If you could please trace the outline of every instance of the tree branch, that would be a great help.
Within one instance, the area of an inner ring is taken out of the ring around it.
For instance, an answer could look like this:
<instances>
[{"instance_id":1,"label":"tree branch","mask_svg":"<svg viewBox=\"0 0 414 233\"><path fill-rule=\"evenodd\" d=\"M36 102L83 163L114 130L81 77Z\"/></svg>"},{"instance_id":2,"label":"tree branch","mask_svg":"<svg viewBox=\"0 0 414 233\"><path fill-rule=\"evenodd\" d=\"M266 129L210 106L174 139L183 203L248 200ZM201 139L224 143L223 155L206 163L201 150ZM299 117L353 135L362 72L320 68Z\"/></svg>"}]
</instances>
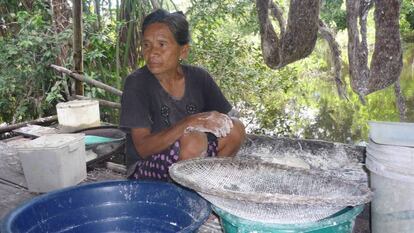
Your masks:
<instances>
[{"instance_id":1,"label":"tree branch","mask_svg":"<svg viewBox=\"0 0 414 233\"><path fill-rule=\"evenodd\" d=\"M339 46L332 31L330 30L322 20L319 20L319 27L318 29L321 36L327 41L330 48L332 58L334 65L334 74L335 72L334 78L337 88L338 94L341 98L342 97L346 98L345 86L345 82L342 77L341 72L341 58L340 60L341 52Z\"/></svg>"},{"instance_id":2,"label":"tree branch","mask_svg":"<svg viewBox=\"0 0 414 233\"><path fill-rule=\"evenodd\" d=\"M406 102L403 94L401 90L400 83L400 78L398 78L394 85L394 89L396 98L397 109L398 107L400 117L400 121L406 121Z\"/></svg>"},{"instance_id":3,"label":"tree branch","mask_svg":"<svg viewBox=\"0 0 414 233\"><path fill-rule=\"evenodd\" d=\"M153 7L153 9L159 9L160 7L160 5L158 1L156 0L151 0L151 3Z\"/></svg>"},{"instance_id":4,"label":"tree branch","mask_svg":"<svg viewBox=\"0 0 414 233\"><path fill-rule=\"evenodd\" d=\"M283 12L281 9L275 2L271 1L270 2L270 10L273 17L276 18L279 24L281 35L285 34L286 22L283 16Z\"/></svg>"}]
</instances>

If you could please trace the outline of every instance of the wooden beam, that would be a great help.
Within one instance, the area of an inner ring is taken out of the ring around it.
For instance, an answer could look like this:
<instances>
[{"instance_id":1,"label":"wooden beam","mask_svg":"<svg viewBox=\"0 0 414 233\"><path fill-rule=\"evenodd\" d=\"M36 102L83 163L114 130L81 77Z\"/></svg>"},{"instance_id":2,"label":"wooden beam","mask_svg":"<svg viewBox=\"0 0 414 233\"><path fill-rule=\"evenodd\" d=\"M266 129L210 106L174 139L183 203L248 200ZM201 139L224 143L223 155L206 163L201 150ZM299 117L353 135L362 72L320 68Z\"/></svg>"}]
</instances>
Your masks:
<instances>
[{"instance_id":1,"label":"wooden beam","mask_svg":"<svg viewBox=\"0 0 414 233\"><path fill-rule=\"evenodd\" d=\"M73 55L74 67L74 71L79 74L83 74L83 42L82 33L83 29L82 24L82 0L73 0ZM83 86L81 81L77 80L75 82L75 91L77 95L84 95L84 91Z\"/></svg>"},{"instance_id":2,"label":"wooden beam","mask_svg":"<svg viewBox=\"0 0 414 233\"><path fill-rule=\"evenodd\" d=\"M57 121L57 115L53 115L53 116L46 117L28 121L5 126L0 127L0 133L8 132L21 127L25 126L29 124L43 124L50 123L56 121Z\"/></svg>"},{"instance_id":3,"label":"wooden beam","mask_svg":"<svg viewBox=\"0 0 414 233\"><path fill-rule=\"evenodd\" d=\"M102 106L110 107L112 108L116 108L120 109L121 108L121 104L119 103L109 101L100 99L94 99L99 101L99 105ZM84 100L90 100L91 98L83 96L75 95L77 96L74 96L75 99Z\"/></svg>"},{"instance_id":4,"label":"wooden beam","mask_svg":"<svg viewBox=\"0 0 414 233\"><path fill-rule=\"evenodd\" d=\"M109 92L118 96L122 96L122 91L98 81L93 79L87 78L86 78L82 75L76 73L63 67L55 65L52 64L51 67L60 72L67 74L71 77L75 79L86 83L97 87Z\"/></svg>"}]
</instances>

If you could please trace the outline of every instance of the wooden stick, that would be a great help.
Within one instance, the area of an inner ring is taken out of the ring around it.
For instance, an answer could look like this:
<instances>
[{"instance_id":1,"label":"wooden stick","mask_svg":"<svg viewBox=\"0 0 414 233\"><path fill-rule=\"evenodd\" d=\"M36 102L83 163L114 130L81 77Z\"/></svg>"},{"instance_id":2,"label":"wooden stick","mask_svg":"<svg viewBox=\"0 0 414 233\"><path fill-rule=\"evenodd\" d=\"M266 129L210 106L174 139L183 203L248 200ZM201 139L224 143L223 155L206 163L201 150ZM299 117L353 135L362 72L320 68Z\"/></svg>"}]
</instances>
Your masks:
<instances>
[{"instance_id":1,"label":"wooden stick","mask_svg":"<svg viewBox=\"0 0 414 233\"><path fill-rule=\"evenodd\" d=\"M116 108L120 109L121 108L121 104L119 103L109 101L100 99L94 99L99 101L99 105L102 106L110 107L112 108ZM90 100L91 98L83 96L75 95L74 97L75 99L86 100ZM72 96L71 98L73 98Z\"/></svg>"},{"instance_id":2,"label":"wooden stick","mask_svg":"<svg viewBox=\"0 0 414 233\"><path fill-rule=\"evenodd\" d=\"M115 88L105 84L99 81L88 78L86 78L82 75L76 73L63 67L52 64L50 67L60 72L67 74L76 80L81 81L86 83L97 87L109 92L118 96L122 96L122 91L119 90Z\"/></svg>"},{"instance_id":3,"label":"wooden stick","mask_svg":"<svg viewBox=\"0 0 414 233\"><path fill-rule=\"evenodd\" d=\"M57 115L53 115L53 116L46 117L33 120L15 124L0 127L0 133L8 132L13 130L27 125L28 124L43 124L50 123L56 121L57 121Z\"/></svg>"}]
</instances>

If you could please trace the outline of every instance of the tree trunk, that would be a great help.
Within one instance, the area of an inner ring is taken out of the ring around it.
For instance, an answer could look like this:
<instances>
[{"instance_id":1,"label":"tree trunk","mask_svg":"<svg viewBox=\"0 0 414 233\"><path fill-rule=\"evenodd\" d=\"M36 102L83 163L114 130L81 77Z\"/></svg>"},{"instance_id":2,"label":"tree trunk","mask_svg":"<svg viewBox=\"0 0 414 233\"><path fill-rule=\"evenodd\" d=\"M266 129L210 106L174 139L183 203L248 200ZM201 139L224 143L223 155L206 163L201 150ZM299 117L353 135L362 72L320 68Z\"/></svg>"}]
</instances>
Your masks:
<instances>
[{"instance_id":1,"label":"tree trunk","mask_svg":"<svg viewBox=\"0 0 414 233\"><path fill-rule=\"evenodd\" d=\"M376 91L383 89L391 85L397 81L400 75L402 68L402 51L400 39L399 24L399 16L400 0L363 0L346 0L347 15L348 41L348 50L349 70L352 88L360 97L364 104L364 96ZM370 68L368 68L368 49L366 36L368 11L372 6L375 1L375 46L371 61ZM358 20L360 25L360 32L358 28Z\"/></svg>"},{"instance_id":2,"label":"tree trunk","mask_svg":"<svg viewBox=\"0 0 414 233\"><path fill-rule=\"evenodd\" d=\"M101 29L101 11L100 0L95 0L95 13L97 16L97 27L96 27L98 31Z\"/></svg>"},{"instance_id":3,"label":"tree trunk","mask_svg":"<svg viewBox=\"0 0 414 233\"><path fill-rule=\"evenodd\" d=\"M53 24L53 28L55 33L58 34L66 30L68 27L70 23L71 11L70 7L67 2L67 0L52 0L51 3L52 18ZM60 66L65 66L64 62L68 57L69 44L61 44L60 47L60 53L56 58L55 63Z\"/></svg>"},{"instance_id":4,"label":"tree trunk","mask_svg":"<svg viewBox=\"0 0 414 233\"><path fill-rule=\"evenodd\" d=\"M319 0L290 0L290 4L286 28L281 27L281 34L277 35L274 29L271 21L269 17L269 8L273 16L275 16L279 23L279 25L283 25L284 23L280 16L280 11L272 0L257 0L256 3L259 19L261 39L262 52L266 65L273 69L277 69L308 56L312 52L316 42L318 29L319 9Z\"/></svg>"},{"instance_id":5,"label":"tree trunk","mask_svg":"<svg viewBox=\"0 0 414 233\"><path fill-rule=\"evenodd\" d=\"M124 22L120 27L118 33L116 53L117 55L117 62L119 62L117 71L123 78L125 74L121 73L123 69L128 68L135 69L138 63L142 58L140 50L140 46L141 36L140 27L144 18L148 12L150 12L152 8L152 3L148 0L139 1L129 0L121 0L121 4L119 10L119 17L118 21ZM158 4L158 1L153 3Z\"/></svg>"},{"instance_id":6,"label":"tree trunk","mask_svg":"<svg viewBox=\"0 0 414 233\"><path fill-rule=\"evenodd\" d=\"M138 44L140 39L138 31L137 25L140 25L140 22L136 22L137 20L135 11L138 9L137 4L142 4L141 1L136 2L131 0L121 0L120 15L120 20L126 23L121 27L119 37L120 50L123 54L123 59L120 60L121 67L129 67L133 69L136 67L137 62L139 58L138 48Z\"/></svg>"},{"instance_id":7,"label":"tree trunk","mask_svg":"<svg viewBox=\"0 0 414 233\"><path fill-rule=\"evenodd\" d=\"M83 46L82 29L82 0L73 0L73 53L74 67L74 71L79 74L83 74L83 54L82 50ZM84 91L83 87L82 82L81 82L77 80L75 86L76 84L75 89L76 95L84 95Z\"/></svg>"},{"instance_id":8,"label":"tree trunk","mask_svg":"<svg viewBox=\"0 0 414 233\"><path fill-rule=\"evenodd\" d=\"M112 1L110 0L108 2L108 8L110 21L113 21L112 6Z\"/></svg>"}]
</instances>

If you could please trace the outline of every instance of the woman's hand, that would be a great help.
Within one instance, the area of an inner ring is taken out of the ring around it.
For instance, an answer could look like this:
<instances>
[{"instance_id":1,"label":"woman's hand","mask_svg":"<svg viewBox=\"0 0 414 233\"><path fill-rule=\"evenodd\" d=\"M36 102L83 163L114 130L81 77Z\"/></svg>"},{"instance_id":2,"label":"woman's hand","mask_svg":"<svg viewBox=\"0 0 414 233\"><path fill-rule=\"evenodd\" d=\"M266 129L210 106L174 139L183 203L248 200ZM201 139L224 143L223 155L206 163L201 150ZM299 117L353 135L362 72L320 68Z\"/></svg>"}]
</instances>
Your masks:
<instances>
[{"instance_id":1,"label":"woman's hand","mask_svg":"<svg viewBox=\"0 0 414 233\"><path fill-rule=\"evenodd\" d=\"M220 113L215 111L200 113L190 116L190 121L189 125L185 130L185 132L198 131L205 132L209 132L213 134L217 137L224 137L229 134L232 127L233 127L233 123L231 119L228 115Z\"/></svg>"}]
</instances>

